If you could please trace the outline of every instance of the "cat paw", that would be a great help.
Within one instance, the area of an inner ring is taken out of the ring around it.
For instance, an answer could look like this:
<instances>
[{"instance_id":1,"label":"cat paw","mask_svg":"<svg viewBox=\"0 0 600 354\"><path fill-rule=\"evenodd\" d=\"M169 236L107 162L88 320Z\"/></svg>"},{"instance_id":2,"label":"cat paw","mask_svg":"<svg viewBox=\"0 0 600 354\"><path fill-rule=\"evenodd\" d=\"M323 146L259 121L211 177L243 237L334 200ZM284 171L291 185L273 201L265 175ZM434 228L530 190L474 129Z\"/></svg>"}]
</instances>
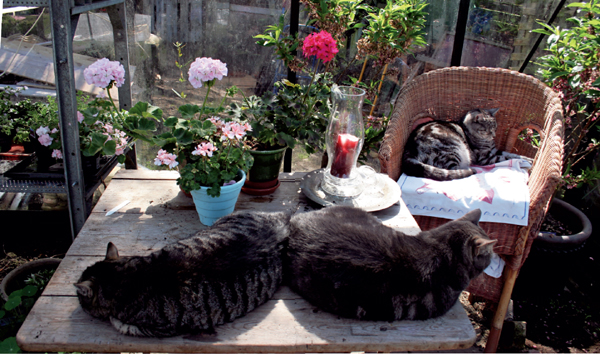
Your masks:
<instances>
[{"instance_id":1,"label":"cat paw","mask_svg":"<svg viewBox=\"0 0 600 354\"><path fill-rule=\"evenodd\" d=\"M153 336L148 331L141 329L134 325L130 325L122 322L114 317L110 317L110 321L113 326L121 333L126 335L146 337Z\"/></svg>"}]
</instances>

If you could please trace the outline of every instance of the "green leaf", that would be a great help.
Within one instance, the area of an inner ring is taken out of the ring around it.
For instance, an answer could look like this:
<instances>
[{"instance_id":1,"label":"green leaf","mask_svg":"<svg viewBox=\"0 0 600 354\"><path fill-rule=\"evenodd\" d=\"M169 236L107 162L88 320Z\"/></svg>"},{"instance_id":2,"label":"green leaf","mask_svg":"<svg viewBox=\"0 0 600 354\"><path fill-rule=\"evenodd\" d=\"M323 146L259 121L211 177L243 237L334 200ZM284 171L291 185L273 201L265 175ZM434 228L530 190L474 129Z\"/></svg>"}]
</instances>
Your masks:
<instances>
[{"instance_id":1,"label":"green leaf","mask_svg":"<svg viewBox=\"0 0 600 354\"><path fill-rule=\"evenodd\" d=\"M194 137L193 133L186 129L182 128L178 128L173 131L173 136L178 140L176 141L180 144L185 145L192 143Z\"/></svg>"},{"instance_id":2,"label":"green leaf","mask_svg":"<svg viewBox=\"0 0 600 354\"><path fill-rule=\"evenodd\" d=\"M33 285L27 285L26 287L22 289L23 293L23 296L27 296L31 297L35 295L38 291L38 287Z\"/></svg>"},{"instance_id":3,"label":"green leaf","mask_svg":"<svg viewBox=\"0 0 600 354\"><path fill-rule=\"evenodd\" d=\"M156 129L156 125L155 121L148 119L139 119L138 122L136 131L155 131Z\"/></svg>"},{"instance_id":4,"label":"green leaf","mask_svg":"<svg viewBox=\"0 0 600 354\"><path fill-rule=\"evenodd\" d=\"M8 337L0 343L0 352L5 353L18 353L22 352L16 341L16 337Z\"/></svg>"},{"instance_id":5,"label":"green leaf","mask_svg":"<svg viewBox=\"0 0 600 354\"><path fill-rule=\"evenodd\" d=\"M569 72L563 71L559 71L561 72L556 72L552 74L548 77L548 81L551 82L555 80L557 78L562 76L566 76L570 74Z\"/></svg>"},{"instance_id":6,"label":"green leaf","mask_svg":"<svg viewBox=\"0 0 600 354\"><path fill-rule=\"evenodd\" d=\"M116 150L116 141L114 140L108 140L103 146L102 151L104 155L110 156L115 154Z\"/></svg>"},{"instance_id":7,"label":"green leaf","mask_svg":"<svg viewBox=\"0 0 600 354\"><path fill-rule=\"evenodd\" d=\"M141 116L145 118L153 118L157 120L162 120L163 112L159 107L151 105L146 102L137 102L129 111L130 114L136 114Z\"/></svg>"},{"instance_id":8,"label":"green leaf","mask_svg":"<svg viewBox=\"0 0 600 354\"><path fill-rule=\"evenodd\" d=\"M201 108L197 105L191 104L186 104L181 106L180 106L178 110L184 119L189 119L193 118L196 114L200 112Z\"/></svg>"},{"instance_id":9,"label":"green leaf","mask_svg":"<svg viewBox=\"0 0 600 354\"><path fill-rule=\"evenodd\" d=\"M572 3L567 5L567 7L577 7L584 8L588 7L588 5L587 3L579 2L575 2L577 3Z\"/></svg>"},{"instance_id":10,"label":"green leaf","mask_svg":"<svg viewBox=\"0 0 600 354\"><path fill-rule=\"evenodd\" d=\"M14 309L20 305L22 301L22 300L21 296L11 296L6 302L4 306L5 310L10 311Z\"/></svg>"},{"instance_id":11,"label":"green leaf","mask_svg":"<svg viewBox=\"0 0 600 354\"><path fill-rule=\"evenodd\" d=\"M167 118L164 122L164 126L169 127L174 127L178 124L179 120L179 118L171 116L172 117Z\"/></svg>"},{"instance_id":12,"label":"green leaf","mask_svg":"<svg viewBox=\"0 0 600 354\"><path fill-rule=\"evenodd\" d=\"M576 65L576 66L572 68L571 73L577 73L583 71L585 69L583 65L580 64Z\"/></svg>"}]
</instances>

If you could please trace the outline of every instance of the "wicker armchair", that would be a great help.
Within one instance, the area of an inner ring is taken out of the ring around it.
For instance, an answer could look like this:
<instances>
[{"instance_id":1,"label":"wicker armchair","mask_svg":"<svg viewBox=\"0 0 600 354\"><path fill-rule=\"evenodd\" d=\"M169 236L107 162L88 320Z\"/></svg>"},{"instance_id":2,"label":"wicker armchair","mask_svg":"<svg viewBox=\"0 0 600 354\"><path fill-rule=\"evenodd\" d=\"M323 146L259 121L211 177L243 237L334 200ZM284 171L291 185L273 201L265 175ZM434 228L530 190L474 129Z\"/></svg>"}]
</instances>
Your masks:
<instances>
[{"instance_id":1,"label":"wicker armchair","mask_svg":"<svg viewBox=\"0 0 600 354\"><path fill-rule=\"evenodd\" d=\"M538 232L557 184L561 177L564 132L561 102L556 93L538 80L530 76L501 68L463 67L450 67L424 73L405 85L397 98L392 115L379 152L382 173L386 173L396 181L401 174L401 160L405 144L414 123L425 116L441 119L458 120L470 110L476 108L500 108L496 115L498 123L496 144L499 149L535 158L528 183L530 191L530 205L528 226L520 226L485 222L479 223L490 237L498 240L494 249L507 263L502 277L495 279L484 274L472 281L468 289L472 294L500 304L498 310L502 310L501 294L505 291L503 298L507 306L517 274L528 254L532 242ZM539 150L518 139L518 135L524 128L532 128L540 133L541 141ZM415 216L421 229L427 230L442 224L449 220L432 217Z\"/></svg>"}]
</instances>

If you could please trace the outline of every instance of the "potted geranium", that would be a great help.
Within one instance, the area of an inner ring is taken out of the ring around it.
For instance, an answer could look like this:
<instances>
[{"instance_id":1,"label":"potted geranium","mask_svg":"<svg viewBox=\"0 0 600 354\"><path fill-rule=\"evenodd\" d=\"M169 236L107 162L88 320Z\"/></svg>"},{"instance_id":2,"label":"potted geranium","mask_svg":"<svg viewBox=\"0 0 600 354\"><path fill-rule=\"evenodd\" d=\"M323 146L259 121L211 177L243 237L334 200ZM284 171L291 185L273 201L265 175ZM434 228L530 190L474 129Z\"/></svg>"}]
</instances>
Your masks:
<instances>
[{"instance_id":1,"label":"potted geranium","mask_svg":"<svg viewBox=\"0 0 600 354\"><path fill-rule=\"evenodd\" d=\"M101 58L83 71L87 83L95 85L103 89L99 96L91 100L82 94L77 94L77 119L84 172L88 171L92 174L99 168L101 156L117 156L118 162L124 163L126 148L136 139L150 140L149 133L156 130L155 120L162 116L162 112L157 108L144 103L139 103L132 107L129 112L120 110L114 103L109 91L113 86L120 87L124 82L124 68L119 62ZM47 105L36 113L34 122L31 127L38 142L49 150L53 159L61 160L63 156L57 104L55 99L49 96Z\"/></svg>"},{"instance_id":2,"label":"potted geranium","mask_svg":"<svg viewBox=\"0 0 600 354\"><path fill-rule=\"evenodd\" d=\"M380 84L387 71L388 64L409 51L411 47L426 44L423 34L426 2L419 0L388 1L385 7L381 8L368 5L361 0L350 1L338 0L324 2L317 0L302 0L309 12L309 25L315 26L316 30L303 39L285 33L283 16L277 25L268 26L263 33L256 36L258 45L274 47L277 59L282 60L287 67L296 72L307 72L311 77L311 84L304 86L283 82L278 86L288 88L288 92L277 91L277 100L284 103L279 106L284 110L291 106L306 105L307 109L296 111L288 109L288 114L297 115L294 120L310 122L311 115L320 110L325 117L322 123L308 128L310 136L321 138L308 143L309 148L308 152L322 151L325 144L325 132L330 116L331 104L316 104L321 100L314 95L326 92L321 89L313 90L314 85L328 85L329 94L332 84L340 82L365 89L369 98L364 100L366 104L375 106ZM382 130L375 127L366 127L369 131L369 149L377 149L377 144L374 140L381 136L385 129L386 119L372 116L373 107L367 123L382 121ZM356 43L358 53L348 61L349 54L343 52L346 36L354 33L357 28L362 28L362 37ZM368 60L372 60L373 66L379 69L368 80L365 74ZM354 61L363 61L359 76L355 78L347 74L355 72ZM301 92L288 101L287 93L295 90ZM301 49L302 57L295 56L296 49Z\"/></svg>"},{"instance_id":3,"label":"potted geranium","mask_svg":"<svg viewBox=\"0 0 600 354\"><path fill-rule=\"evenodd\" d=\"M226 64L216 59L208 58L197 58L190 66L188 79L194 88L199 88L206 84L208 91L201 107L195 104L183 104L178 110L180 117L169 117L164 122L167 132L155 136L152 141L161 148L155 160L156 165L165 165L172 169L178 167L180 176L176 181L183 191L191 193L202 223L209 226L220 217L232 212L246 177L246 173L252 165L253 159L248 151L250 147L246 140L246 134L251 129L250 125L217 116L223 109L223 100L218 108L214 109L206 106L208 95L215 82L228 74ZM233 96L237 91L236 86L227 90L226 96Z\"/></svg>"},{"instance_id":4,"label":"potted geranium","mask_svg":"<svg viewBox=\"0 0 600 354\"><path fill-rule=\"evenodd\" d=\"M233 103L227 112L233 118L249 124L252 128L249 134L249 142L252 147L250 151L254 158L254 164L250 170L243 191L249 194L262 195L274 192L279 185L278 177L285 150L300 146L309 154L314 153L323 143L323 135L317 132L325 130L329 116L329 102L331 75L327 74L318 76L310 88L311 97L310 101L303 100L308 87L290 83L286 80L275 83L277 94L267 91L261 96L244 97L241 103Z\"/></svg>"}]
</instances>

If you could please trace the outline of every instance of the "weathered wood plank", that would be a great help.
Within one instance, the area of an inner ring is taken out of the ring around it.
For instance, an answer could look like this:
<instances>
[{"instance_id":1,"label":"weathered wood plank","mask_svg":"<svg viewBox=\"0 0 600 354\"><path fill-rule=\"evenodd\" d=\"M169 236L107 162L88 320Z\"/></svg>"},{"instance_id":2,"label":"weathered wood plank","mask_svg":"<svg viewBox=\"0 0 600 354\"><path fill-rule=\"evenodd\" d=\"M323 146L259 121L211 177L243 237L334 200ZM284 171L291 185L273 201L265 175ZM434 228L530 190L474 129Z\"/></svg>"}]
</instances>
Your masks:
<instances>
[{"instance_id":1,"label":"weathered wood plank","mask_svg":"<svg viewBox=\"0 0 600 354\"><path fill-rule=\"evenodd\" d=\"M179 176L179 172L175 171L165 170L157 170L135 169L121 169L114 175L113 179L125 179L154 180L176 180Z\"/></svg>"},{"instance_id":2,"label":"weathered wood plank","mask_svg":"<svg viewBox=\"0 0 600 354\"><path fill-rule=\"evenodd\" d=\"M54 275L46 286L41 296L76 296L76 289L74 285L79 279L83 271L88 267L99 261L101 261L106 257L96 256L73 256L69 257L65 257L61 262Z\"/></svg>"},{"instance_id":3,"label":"weathered wood plank","mask_svg":"<svg viewBox=\"0 0 600 354\"><path fill-rule=\"evenodd\" d=\"M17 335L17 341L23 350L38 352L201 352L330 352L375 351L385 352L415 350L460 349L470 347L475 339L475 333L459 302L445 316L425 321L413 321L377 322L345 319L319 310L297 296L289 296L289 289L283 287L274 298L245 316L218 327L216 335L208 336L198 335L156 339L124 336L118 333L109 323L93 318L82 310L75 296L42 296L35 305Z\"/></svg>"},{"instance_id":4,"label":"weathered wood plank","mask_svg":"<svg viewBox=\"0 0 600 354\"><path fill-rule=\"evenodd\" d=\"M200 223L197 211L179 210L177 211L169 211L162 214L134 214L116 213L107 217L103 214L97 213L92 213L68 251L66 256L95 255L104 255L108 242L113 242L124 256L137 255L143 255L163 247L167 244L189 237L207 227Z\"/></svg>"},{"instance_id":5,"label":"weathered wood plank","mask_svg":"<svg viewBox=\"0 0 600 354\"><path fill-rule=\"evenodd\" d=\"M416 235L421 231L417 223L408 210L402 199L400 201L389 208L371 213L381 219L383 224L410 235Z\"/></svg>"},{"instance_id":6,"label":"weathered wood plank","mask_svg":"<svg viewBox=\"0 0 600 354\"><path fill-rule=\"evenodd\" d=\"M179 172L170 170L158 170L136 169L120 169L117 173L113 178L116 179L138 179L142 180L155 179L159 179L176 180L179 176ZM306 172L292 172L290 173L280 173L279 178L280 181L290 181L300 182L302 178L306 175Z\"/></svg>"},{"instance_id":7,"label":"weathered wood plank","mask_svg":"<svg viewBox=\"0 0 600 354\"><path fill-rule=\"evenodd\" d=\"M120 209L115 213L156 214L163 214L166 209L175 210L195 210L192 198L186 197L179 188L174 180L145 180L141 184L132 179L112 179L110 186L114 192L109 193L105 192L99 200L92 213L105 213L125 201L129 200L128 204ZM258 210L267 211L294 210L298 204L298 182L284 181L281 185L273 194L265 196L252 196L241 192L236 205L236 210Z\"/></svg>"}]
</instances>

